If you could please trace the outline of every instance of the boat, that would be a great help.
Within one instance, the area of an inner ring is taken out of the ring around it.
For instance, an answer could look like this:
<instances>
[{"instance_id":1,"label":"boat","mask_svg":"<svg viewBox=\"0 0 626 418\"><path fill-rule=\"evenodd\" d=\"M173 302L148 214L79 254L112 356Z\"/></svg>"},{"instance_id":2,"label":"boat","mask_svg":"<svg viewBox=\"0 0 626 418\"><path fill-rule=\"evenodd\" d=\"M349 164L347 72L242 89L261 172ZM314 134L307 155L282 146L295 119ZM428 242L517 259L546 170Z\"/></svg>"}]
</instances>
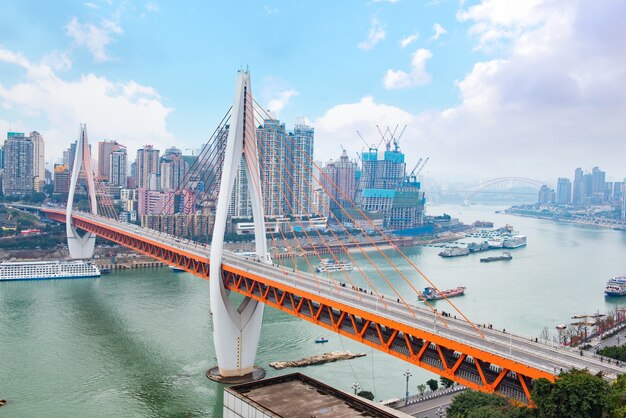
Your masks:
<instances>
[{"instance_id":1,"label":"boat","mask_svg":"<svg viewBox=\"0 0 626 418\"><path fill-rule=\"evenodd\" d=\"M523 235L514 235L512 236L504 239L503 247L506 248L512 249L521 247L526 245L527 243L527 237Z\"/></svg>"},{"instance_id":2,"label":"boat","mask_svg":"<svg viewBox=\"0 0 626 418\"><path fill-rule=\"evenodd\" d=\"M101 273L97 265L89 261L77 260L53 260L51 261L36 261L4 262L0 263L0 281L21 280L37 280L54 279L99 277Z\"/></svg>"},{"instance_id":3,"label":"boat","mask_svg":"<svg viewBox=\"0 0 626 418\"><path fill-rule=\"evenodd\" d=\"M111 269L111 268L100 267L100 273L103 274L110 274L112 270Z\"/></svg>"},{"instance_id":4,"label":"boat","mask_svg":"<svg viewBox=\"0 0 626 418\"><path fill-rule=\"evenodd\" d=\"M488 242L486 241L481 242L483 243L472 243L468 244L468 249L470 253L486 251L490 248Z\"/></svg>"},{"instance_id":5,"label":"boat","mask_svg":"<svg viewBox=\"0 0 626 418\"><path fill-rule=\"evenodd\" d=\"M168 265L169 269L174 273L179 273L187 271L179 267L171 265Z\"/></svg>"},{"instance_id":6,"label":"boat","mask_svg":"<svg viewBox=\"0 0 626 418\"><path fill-rule=\"evenodd\" d=\"M605 296L622 296L626 295L626 276L617 276L610 279L607 283L605 290Z\"/></svg>"},{"instance_id":7,"label":"boat","mask_svg":"<svg viewBox=\"0 0 626 418\"><path fill-rule=\"evenodd\" d=\"M329 341L329 340L323 337L321 337L317 339L316 338L315 343L325 343Z\"/></svg>"},{"instance_id":8,"label":"boat","mask_svg":"<svg viewBox=\"0 0 626 418\"><path fill-rule=\"evenodd\" d=\"M477 227L488 228L493 228L494 224L492 223L494 222L477 220L477 221L474 222L473 226L479 228Z\"/></svg>"},{"instance_id":9,"label":"boat","mask_svg":"<svg viewBox=\"0 0 626 418\"><path fill-rule=\"evenodd\" d=\"M492 256L480 259L480 262L486 262L503 261L507 261L512 259L512 255L507 251L506 251L501 254L503 255L496 256Z\"/></svg>"},{"instance_id":10,"label":"boat","mask_svg":"<svg viewBox=\"0 0 626 418\"><path fill-rule=\"evenodd\" d=\"M487 241L488 242L489 248L502 248L504 243L504 238L499 237L495 237Z\"/></svg>"},{"instance_id":11,"label":"boat","mask_svg":"<svg viewBox=\"0 0 626 418\"><path fill-rule=\"evenodd\" d=\"M469 249L465 247L448 247L438 254L439 256L444 257L449 257L464 256L469 254Z\"/></svg>"},{"instance_id":12,"label":"boat","mask_svg":"<svg viewBox=\"0 0 626 418\"><path fill-rule=\"evenodd\" d=\"M451 289L444 290L440 292L435 289L436 288L430 287L426 287L422 293L423 299L427 301L437 300L445 298L449 298L463 295L467 287L460 286L455 288Z\"/></svg>"},{"instance_id":13,"label":"boat","mask_svg":"<svg viewBox=\"0 0 626 418\"><path fill-rule=\"evenodd\" d=\"M351 271L355 268L353 264L345 260L338 260L338 262L335 262L330 259L323 259L316 268L316 272L330 272L347 271Z\"/></svg>"}]
</instances>

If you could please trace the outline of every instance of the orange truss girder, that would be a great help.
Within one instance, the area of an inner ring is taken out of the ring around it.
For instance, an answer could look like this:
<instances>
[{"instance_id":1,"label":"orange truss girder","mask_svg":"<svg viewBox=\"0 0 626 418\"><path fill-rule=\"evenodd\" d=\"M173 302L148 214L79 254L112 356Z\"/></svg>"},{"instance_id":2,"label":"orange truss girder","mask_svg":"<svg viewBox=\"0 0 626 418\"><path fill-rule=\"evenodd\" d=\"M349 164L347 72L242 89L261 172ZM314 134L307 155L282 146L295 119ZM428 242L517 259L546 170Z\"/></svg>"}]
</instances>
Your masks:
<instances>
[{"instance_id":1,"label":"orange truss girder","mask_svg":"<svg viewBox=\"0 0 626 418\"><path fill-rule=\"evenodd\" d=\"M554 382L555 377L549 373L481 350L436 334L400 323L370 312L252 274L224 264L222 275L228 288L270 306L340 334L479 391L501 393L528 403L533 379L544 378ZM74 221L75 226L169 264L174 265L207 280L209 276L209 258L175 248L140 234L135 234L107 225L76 217ZM51 219L62 222L66 221L62 211L45 210Z\"/></svg>"}]
</instances>

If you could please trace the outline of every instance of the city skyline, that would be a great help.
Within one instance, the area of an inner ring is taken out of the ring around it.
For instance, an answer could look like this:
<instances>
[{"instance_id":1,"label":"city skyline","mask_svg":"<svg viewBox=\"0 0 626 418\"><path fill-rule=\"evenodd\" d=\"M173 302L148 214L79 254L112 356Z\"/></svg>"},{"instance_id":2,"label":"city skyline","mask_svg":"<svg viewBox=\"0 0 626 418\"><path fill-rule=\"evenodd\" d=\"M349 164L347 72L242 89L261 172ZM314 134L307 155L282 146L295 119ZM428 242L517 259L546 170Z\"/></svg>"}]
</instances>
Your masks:
<instances>
[{"instance_id":1,"label":"city skyline","mask_svg":"<svg viewBox=\"0 0 626 418\"><path fill-rule=\"evenodd\" d=\"M7 131L39 130L53 150L63 149L76 138L75 127L80 121L88 124L95 140L116 140L135 150L148 143L162 150L176 143L181 149L200 148L228 107L235 71L242 66L250 65L256 99L290 125L298 116L306 116L318 139L315 158L324 162L339 154L341 145L355 154L364 147L355 130L360 130L367 142L378 143L377 126L409 125L402 146L408 155L428 155L432 159L425 173L439 178L472 177L483 178L534 173L540 178L556 178L559 172L586 161L617 173L625 147L626 128L620 118L626 107L623 34L621 19L626 13L626 6L618 2L513 2L486 0L461 3L441 1L418 4L405 1L353 2L314 7L284 4L253 5L239 16L240 8L226 4L214 7L195 3L176 9L159 2L131 5L115 2L40 4L8 1L0 18L7 35L0 47L0 126ZM273 30L260 36L216 36L234 34L228 22L237 15L248 28L272 26ZM59 161L61 156L51 153L46 162ZM212 25L193 24L212 17ZM296 18L302 30L292 30ZM312 65L297 65L307 58Z\"/></svg>"}]
</instances>

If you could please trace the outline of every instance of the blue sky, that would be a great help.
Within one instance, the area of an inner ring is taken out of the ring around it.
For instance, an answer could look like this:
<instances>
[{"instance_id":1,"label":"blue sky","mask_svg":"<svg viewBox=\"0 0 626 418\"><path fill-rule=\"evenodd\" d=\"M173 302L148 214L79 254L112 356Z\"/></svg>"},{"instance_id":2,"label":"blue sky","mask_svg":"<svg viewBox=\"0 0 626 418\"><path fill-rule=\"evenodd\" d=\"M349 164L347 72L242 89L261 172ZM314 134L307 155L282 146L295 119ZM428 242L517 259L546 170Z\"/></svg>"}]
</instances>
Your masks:
<instances>
[{"instance_id":1,"label":"blue sky","mask_svg":"<svg viewBox=\"0 0 626 418\"><path fill-rule=\"evenodd\" d=\"M297 117L305 116L316 129L316 158L323 160L339 156L341 143L354 154L364 146L356 134L357 128L369 142L378 142L377 126L409 125L401 144L412 162L420 156L430 156L429 174L444 177L472 176L478 178L518 175L548 179L558 175L570 175L575 167L599 165L617 178L623 177L626 131L622 117L625 107L624 45L614 40L624 33L625 6L617 0L603 2L542 0L517 1L489 0L466 2L440 0L267 2L63 1L4 1L0 7L0 130L40 130L48 145L46 159L53 162L77 135L79 122L87 122L91 140L116 139L133 150L144 144L197 148L211 133L232 101L235 73L242 65L251 68L254 96L290 126ZM609 148L622 153L622 159L600 150Z\"/></svg>"}]
</instances>

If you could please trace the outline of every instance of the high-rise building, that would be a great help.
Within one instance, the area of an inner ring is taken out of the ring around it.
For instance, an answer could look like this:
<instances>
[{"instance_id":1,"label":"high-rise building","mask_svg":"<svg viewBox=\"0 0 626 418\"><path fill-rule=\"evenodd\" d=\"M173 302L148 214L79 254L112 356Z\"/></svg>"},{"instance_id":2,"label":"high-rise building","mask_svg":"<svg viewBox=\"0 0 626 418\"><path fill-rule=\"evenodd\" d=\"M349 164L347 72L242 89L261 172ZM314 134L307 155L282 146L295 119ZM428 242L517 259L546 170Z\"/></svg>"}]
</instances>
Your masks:
<instances>
[{"instance_id":1,"label":"high-rise building","mask_svg":"<svg viewBox=\"0 0 626 418\"><path fill-rule=\"evenodd\" d=\"M110 157L112 152L117 150L121 147L116 141L110 140L108 141L102 141L98 142L98 175L102 181L110 182L111 177L110 172L111 168L110 163Z\"/></svg>"},{"instance_id":2,"label":"high-rise building","mask_svg":"<svg viewBox=\"0 0 626 418\"><path fill-rule=\"evenodd\" d=\"M583 180L583 170L580 168L576 168L575 173L573 185L573 189L572 204L579 205L583 203L583 188L582 184Z\"/></svg>"},{"instance_id":3,"label":"high-rise building","mask_svg":"<svg viewBox=\"0 0 626 418\"><path fill-rule=\"evenodd\" d=\"M594 167L591 174L592 176L592 201L596 204L600 204L604 202L605 192L605 172L600 170L598 167Z\"/></svg>"},{"instance_id":4,"label":"high-rise building","mask_svg":"<svg viewBox=\"0 0 626 418\"><path fill-rule=\"evenodd\" d=\"M288 169L291 173L289 179L291 182L291 193L287 194L291 196L291 212L295 215L310 215L314 209L312 206L313 181L312 183L313 163L314 137L314 128L306 125L302 122L294 126L293 132L289 134L291 141L287 145L288 154L287 158L291 158L292 163L288 163Z\"/></svg>"},{"instance_id":5,"label":"high-rise building","mask_svg":"<svg viewBox=\"0 0 626 418\"><path fill-rule=\"evenodd\" d=\"M291 211L289 206L291 199L289 175L287 172L288 161L291 157L291 153L287 152L286 146L288 142L285 131L285 125L274 119L265 119L263 125L257 128L257 140L259 147L261 186L263 195L264 211L266 215L272 217L283 216ZM256 189L250 188L249 193L259 193Z\"/></svg>"},{"instance_id":6,"label":"high-rise building","mask_svg":"<svg viewBox=\"0 0 626 418\"><path fill-rule=\"evenodd\" d=\"M157 190L159 185L158 178L160 171L159 157L160 151L156 149L154 149L152 145L146 145L137 151L136 168L136 183L138 188L144 188L150 190Z\"/></svg>"},{"instance_id":7,"label":"high-rise building","mask_svg":"<svg viewBox=\"0 0 626 418\"><path fill-rule=\"evenodd\" d=\"M321 182L323 187L332 198L330 198L330 204L331 208L335 208L339 206L350 207L348 201L354 201L356 191L357 183L356 179L357 163L350 160L345 149L344 149L340 157L339 161L331 161L324 166L324 173L321 177Z\"/></svg>"},{"instance_id":8,"label":"high-rise building","mask_svg":"<svg viewBox=\"0 0 626 418\"><path fill-rule=\"evenodd\" d=\"M567 178L558 178L557 184L556 199L556 204L564 205L572 203L572 186L571 181Z\"/></svg>"},{"instance_id":9,"label":"high-rise building","mask_svg":"<svg viewBox=\"0 0 626 418\"><path fill-rule=\"evenodd\" d=\"M554 189L551 188L546 185L542 185L538 193L538 203L541 204L554 204L555 202L555 197L556 195Z\"/></svg>"},{"instance_id":10,"label":"high-rise building","mask_svg":"<svg viewBox=\"0 0 626 418\"><path fill-rule=\"evenodd\" d=\"M33 171L34 181L33 187L36 192L43 192L45 184L45 147L43 138L39 132L35 131L30 133L30 138L33 144Z\"/></svg>"},{"instance_id":11,"label":"high-rise building","mask_svg":"<svg viewBox=\"0 0 626 418\"><path fill-rule=\"evenodd\" d=\"M109 184L115 186L126 187L127 183L127 165L128 167L127 159L127 155L126 148L122 147L118 147L118 148L110 153L109 158L109 169L108 178Z\"/></svg>"},{"instance_id":12,"label":"high-rise building","mask_svg":"<svg viewBox=\"0 0 626 418\"><path fill-rule=\"evenodd\" d=\"M613 182L613 186L612 199L615 201L621 201L623 194L622 190L624 186L624 182Z\"/></svg>"},{"instance_id":13,"label":"high-rise building","mask_svg":"<svg viewBox=\"0 0 626 418\"><path fill-rule=\"evenodd\" d=\"M167 191L168 190L176 190L180 188L183 180L189 170L189 166L182 156L182 152L178 149L174 147L166 149L164 156L161 158L160 171L161 190Z\"/></svg>"},{"instance_id":14,"label":"high-rise building","mask_svg":"<svg viewBox=\"0 0 626 418\"><path fill-rule=\"evenodd\" d=\"M13 132L8 132L4 146L5 164L2 179L3 194L8 195L20 195L32 193L34 189L34 148L33 143L30 137L25 137L23 133Z\"/></svg>"},{"instance_id":15,"label":"high-rise building","mask_svg":"<svg viewBox=\"0 0 626 418\"><path fill-rule=\"evenodd\" d=\"M68 166L65 164L55 164L54 169L54 193L68 193L70 185L71 173L68 169Z\"/></svg>"},{"instance_id":16,"label":"high-rise building","mask_svg":"<svg viewBox=\"0 0 626 418\"><path fill-rule=\"evenodd\" d=\"M622 183L621 196L621 215L622 222L626 223L626 177Z\"/></svg>"}]
</instances>

